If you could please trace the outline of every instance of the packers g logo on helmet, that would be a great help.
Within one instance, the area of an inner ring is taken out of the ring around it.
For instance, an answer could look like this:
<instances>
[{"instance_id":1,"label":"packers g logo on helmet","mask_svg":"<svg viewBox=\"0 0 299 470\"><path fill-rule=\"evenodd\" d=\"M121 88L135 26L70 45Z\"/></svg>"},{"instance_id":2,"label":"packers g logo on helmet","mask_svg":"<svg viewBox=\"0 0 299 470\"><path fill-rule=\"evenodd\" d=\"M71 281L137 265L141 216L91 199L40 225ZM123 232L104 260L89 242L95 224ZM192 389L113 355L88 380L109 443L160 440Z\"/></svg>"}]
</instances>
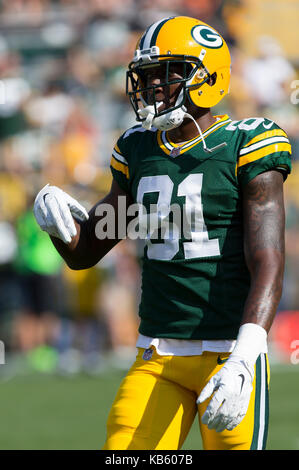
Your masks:
<instances>
[{"instance_id":1,"label":"packers g logo on helmet","mask_svg":"<svg viewBox=\"0 0 299 470\"><path fill-rule=\"evenodd\" d=\"M198 25L193 28L191 32L192 36L195 40L197 42L203 46L211 48L218 48L222 46L223 44L223 40L221 36L214 30L211 28L207 26L202 25Z\"/></svg>"},{"instance_id":2,"label":"packers g logo on helmet","mask_svg":"<svg viewBox=\"0 0 299 470\"><path fill-rule=\"evenodd\" d=\"M209 108L214 106L228 93L230 78L230 54L226 43L219 33L208 25L197 19L181 16L162 19L151 25L142 35L137 44L134 57L128 68L127 75L127 93L130 99L138 121L145 121L141 117L143 108L149 105L146 101L147 92L155 97L156 85L146 87L142 79L145 70L155 65L166 64L166 69L170 68L167 64L175 62L183 64L183 76L178 82L182 84L182 88L179 97L174 106L163 110L159 112L159 104L155 101L150 112L157 117L174 110L186 109L188 102L203 108ZM170 83L166 72L165 81L158 86L160 87L168 86Z\"/></svg>"}]
</instances>

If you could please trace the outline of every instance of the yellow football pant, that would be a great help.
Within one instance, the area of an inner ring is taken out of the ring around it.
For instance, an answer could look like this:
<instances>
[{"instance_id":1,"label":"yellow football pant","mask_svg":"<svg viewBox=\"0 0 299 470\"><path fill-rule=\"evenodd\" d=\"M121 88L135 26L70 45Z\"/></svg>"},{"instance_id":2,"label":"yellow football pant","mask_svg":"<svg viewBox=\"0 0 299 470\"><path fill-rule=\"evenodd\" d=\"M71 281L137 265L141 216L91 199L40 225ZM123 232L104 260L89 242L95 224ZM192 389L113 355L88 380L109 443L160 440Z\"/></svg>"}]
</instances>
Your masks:
<instances>
[{"instance_id":1,"label":"yellow football pant","mask_svg":"<svg viewBox=\"0 0 299 470\"><path fill-rule=\"evenodd\" d=\"M159 356L154 349L151 359L143 359L144 349L140 348L135 362L122 382L109 415L107 425L107 438L103 450L177 450L181 448L188 434L197 412L204 449L209 450L235 450L264 449L266 444L268 421L268 396L269 368L266 354L261 354L256 362L253 389L247 414L240 424L234 430L218 433L202 424L201 419L209 400L200 405L196 405L196 400L203 388L209 380L222 366L221 361L229 357L229 353L204 352L201 356L178 357L174 356Z\"/></svg>"}]
</instances>

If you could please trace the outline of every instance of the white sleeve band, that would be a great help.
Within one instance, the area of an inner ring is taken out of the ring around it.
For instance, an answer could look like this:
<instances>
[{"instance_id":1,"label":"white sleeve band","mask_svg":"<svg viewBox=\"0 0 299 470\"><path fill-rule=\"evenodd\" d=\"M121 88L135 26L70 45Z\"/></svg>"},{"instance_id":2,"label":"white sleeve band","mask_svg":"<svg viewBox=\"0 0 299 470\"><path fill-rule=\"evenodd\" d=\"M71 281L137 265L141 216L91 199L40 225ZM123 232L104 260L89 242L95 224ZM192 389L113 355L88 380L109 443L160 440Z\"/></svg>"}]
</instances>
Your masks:
<instances>
[{"instance_id":1,"label":"white sleeve band","mask_svg":"<svg viewBox=\"0 0 299 470\"><path fill-rule=\"evenodd\" d=\"M249 363L249 364L254 365L260 353L267 353L267 334L266 330L262 327L256 324L252 323L246 323L240 327L238 335L235 346L230 356L236 356L241 357Z\"/></svg>"}]
</instances>

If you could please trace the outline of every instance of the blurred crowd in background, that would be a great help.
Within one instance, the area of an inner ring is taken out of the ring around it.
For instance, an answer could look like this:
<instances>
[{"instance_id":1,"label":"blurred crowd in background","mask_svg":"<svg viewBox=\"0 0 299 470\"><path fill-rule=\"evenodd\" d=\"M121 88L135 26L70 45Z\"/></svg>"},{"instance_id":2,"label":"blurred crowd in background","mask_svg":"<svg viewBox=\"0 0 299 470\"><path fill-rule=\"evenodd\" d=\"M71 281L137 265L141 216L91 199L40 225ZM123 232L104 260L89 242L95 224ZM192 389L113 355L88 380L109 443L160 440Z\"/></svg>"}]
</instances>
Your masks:
<instances>
[{"instance_id":1,"label":"blurred crowd in background","mask_svg":"<svg viewBox=\"0 0 299 470\"><path fill-rule=\"evenodd\" d=\"M285 184L286 216L286 270L283 295L272 334L276 357L284 361L290 349L290 339L299 340L299 290L297 286L299 279L299 108L298 55L294 54L293 39L285 34L279 38L274 16L271 20L261 6L273 4L279 23L281 16L278 6L294 21L293 1L279 2L259 1L259 11L254 0L0 0L0 339L5 343L6 365L0 369L2 374L22 373L27 370L50 371L73 374L77 372L98 373L109 361L118 367L126 367L134 354L138 323L138 309L140 290L141 247L130 240L122 242L94 268L82 271L69 270L54 249L48 236L38 228L32 212L33 201L38 191L47 183L59 186L76 198L88 209L107 192L111 184L110 163L111 151L119 134L136 123L135 117L125 93L125 74L139 36L148 25L166 16L181 15L196 17L216 28L226 39L232 54L232 77L230 94L216 107L215 114L229 114L232 119L261 116L273 119L288 133L293 147L293 172Z\"/></svg>"}]
</instances>

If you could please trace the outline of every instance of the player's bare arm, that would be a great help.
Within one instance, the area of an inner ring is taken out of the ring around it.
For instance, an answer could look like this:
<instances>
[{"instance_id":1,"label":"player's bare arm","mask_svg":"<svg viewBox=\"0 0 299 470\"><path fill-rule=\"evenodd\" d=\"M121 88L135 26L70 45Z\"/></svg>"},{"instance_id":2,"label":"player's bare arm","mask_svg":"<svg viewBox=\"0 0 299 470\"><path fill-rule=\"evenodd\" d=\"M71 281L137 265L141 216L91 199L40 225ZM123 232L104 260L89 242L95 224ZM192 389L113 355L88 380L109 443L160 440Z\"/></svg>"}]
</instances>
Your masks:
<instances>
[{"instance_id":1,"label":"player's bare arm","mask_svg":"<svg viewBox=\"0 0 299 470\"><path fill-rule=\"evenodd\" d=\"M284 265L284 227L283 176L279 171L271 170L260 174L250 181L243 190L244 252L251 279L250 290L245 305L239 333L235 347L229 359L223 368L210 380L198 399L199 404L214 392L214 396L211 400L202 419L204 423L220 432L226 429L231 430L241 422L246 413L252 388L252 382L254 373L253 368L256 361L261 352L265 352L267 334L273 321L281 295ZM225 402L222 406L218 405Z\"/></svg>"},{"instance_id":2,"label":"player's bare arm","mask_svg":"<svg viewBox=\"0 0 299 470\"><path fill-rule=\"evenodd\" d=\"M97 238L96 233L96 225L103 217L96 215L97 207L102 204L110 204L114 210L115 218L115 227L117 224L119 195L126 198L126 206L130 204L129 197L120 187L115 180L113 180L110 192L89 211L89 216L88 220L79 221L73 218L76 230L76 234L71 239L70 243L66 243L54 235L50 237L55 247L70 268L75 270L86 269L92 267L108 253L120 240L108 238L102 239Z\"/></svg>"},{"instance_id":3,"label":"player's bare arm","mask_svg":"<svg viewBox=\"0 0 299 470\"><path fill-rule=\"evenodd\" d=\"M244 250L246 261L251 277L251 288L245 305L242 323L256 323L269 332L272 323L281 297L284 267L284 238L285 220L283 194L283 176L280 172L273 170L260 174L247 184L243 193L244 225Z\"/></svg>"}]
</instances>

